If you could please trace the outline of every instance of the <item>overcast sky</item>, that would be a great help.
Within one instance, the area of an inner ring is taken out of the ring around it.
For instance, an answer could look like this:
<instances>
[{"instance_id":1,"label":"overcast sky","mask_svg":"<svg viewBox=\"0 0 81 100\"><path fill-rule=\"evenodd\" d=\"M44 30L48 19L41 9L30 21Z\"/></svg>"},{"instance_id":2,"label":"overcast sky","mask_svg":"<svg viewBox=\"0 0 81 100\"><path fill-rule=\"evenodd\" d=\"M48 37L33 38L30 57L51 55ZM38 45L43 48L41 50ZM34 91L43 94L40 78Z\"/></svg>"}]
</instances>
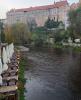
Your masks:
<instances>
[{"instance_id":1,"label":"overcast sky","mask_svg":"<svg viewBox=\"0 0 81 100\"><path fill-rule=\"evenodd\" d=\"M0 18L5 18L6 16L6 12L11 9L14 8L26 8L24 7L28 8L26 7L37 6L42 5L53 4L54 0L5 0L0 0ZM69 3L77 2L80 0L68 0ZM61 1L59 0L55 0L56 1Z\"/></svg>"}]
</instances>

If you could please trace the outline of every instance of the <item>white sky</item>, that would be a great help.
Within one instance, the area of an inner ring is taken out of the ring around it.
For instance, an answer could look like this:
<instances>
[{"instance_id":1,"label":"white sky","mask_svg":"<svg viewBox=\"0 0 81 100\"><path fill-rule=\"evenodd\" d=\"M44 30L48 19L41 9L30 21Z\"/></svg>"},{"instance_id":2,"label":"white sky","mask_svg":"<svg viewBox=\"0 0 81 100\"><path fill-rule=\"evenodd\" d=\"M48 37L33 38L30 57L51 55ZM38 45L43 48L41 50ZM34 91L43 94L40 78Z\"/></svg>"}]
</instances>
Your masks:
<instances>
[{"instance_id":1,"label":"white sky","mask_svg":"<svg viewBox=\"0 0 81 100\"><path fill-rule=\"evenodd\" d=\"M45 5L49 4L53 4L54 0L0 0L0 18L5 18L6 16L6 12L11 9L14 8L25 8L33 6ZM69 3L77 2L80 0L68 0ZM54 1L58 1L60 0L56 0Z\"/></svg>"}]
</instances>

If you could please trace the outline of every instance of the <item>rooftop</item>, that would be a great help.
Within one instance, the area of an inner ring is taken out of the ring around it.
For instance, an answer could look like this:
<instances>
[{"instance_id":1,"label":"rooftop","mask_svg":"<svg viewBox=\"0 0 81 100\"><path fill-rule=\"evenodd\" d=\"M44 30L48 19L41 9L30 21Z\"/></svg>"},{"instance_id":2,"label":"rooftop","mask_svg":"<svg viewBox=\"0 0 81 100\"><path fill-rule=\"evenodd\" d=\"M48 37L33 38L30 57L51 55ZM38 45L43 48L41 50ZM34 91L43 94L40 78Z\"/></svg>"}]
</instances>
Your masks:
<instances>
[{"instance_id":1,"label":"rooftop","mask_svg":"<svg viewBox=\"0 0 81 100\"><path fill-rule=\"evenodd\" d=\"M79 3L74 3L71 5L71 9L77 9L79 7Z\"/></svg>"},{"instance_id":2,"label":"rooftop","mask_svg":"<svg viewBox=\"0 0 81 100\"><path fill-rule=\"evenodd\" d=\"M54 2L54 4L50 5L40 6L27 8L17 9L13 9L9 11L12 12L10 11L20 12L26 12L39 10L46 10L54 8L59 8L63 6L69 5L68 1L66 0L62 0L64 1Z\"/></svg>"}]
</instances>

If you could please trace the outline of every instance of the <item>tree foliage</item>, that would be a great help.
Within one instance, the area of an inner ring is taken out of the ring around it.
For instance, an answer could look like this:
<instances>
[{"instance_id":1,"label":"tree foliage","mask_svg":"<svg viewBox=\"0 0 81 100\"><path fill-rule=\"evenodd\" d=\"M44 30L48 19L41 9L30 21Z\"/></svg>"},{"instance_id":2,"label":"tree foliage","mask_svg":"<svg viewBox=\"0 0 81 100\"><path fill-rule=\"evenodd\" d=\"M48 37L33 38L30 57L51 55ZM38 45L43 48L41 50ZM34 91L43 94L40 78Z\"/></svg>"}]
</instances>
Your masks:
<instances>
[{"instance_id":1,"label":"tree foliage","mask_svg":"<svg viewBox=\"0 0 81 100\"><path fill-rule=\"evenodd\" d=\"M17 23L11 26L7 26L5 29L6 38L7 42L15 41L14 42L14 43L19 44L23 44L28 42L30 38L30 32L27 25L22 23Z\"/></svg>"},{"instance_id":2,"label":"tree foliage","mask_svg":"<svg viewBox=\"0 0 81 100\"><path fill-rule=\"evenodd\" d=\"M12 34L12 30L11 27L6 25L4 29L5 37L6 42L9 43L10 43L14 42L14 38Z\"/></svg>"},{"instance_id":3,"label":"tree foliage","mask_svg":"<svg viewBox=\"0 0 81 100\"><path fill-rule=\"evenodd\" d=\"M59 20L55 21L54 19L47 18L49 19L46 21L44 26L47 28L51 29L52 28L58 28L58 27L60 23L60 22L57 21Z\"/></svg>"},{"instance_id":4,"label":"tree foliage","mask_svg":"<svg viewBox=\"0 0 81 100\"><path fill-rule=\"evenodd\" d=\"M5 41L5 37L4 30L4 26L2 22L1 21L0 19L0 41L4 43Z\"/></svg>"},{"instance_id":5,"label":"tree foliage","mask_svg":"<svg viewBox=\"0 0 81 100\"><path fill-rule=\"evenodd\" d=\"M76 37L81 36L81 7L80 7L75 10L71 10L69 13L69 18L70 24L69 28L70 32L72 35L72 36Z\"/></svg>"},{"instance_id":6,"label":"tree foliage","mask_svg":"<svg viewBox=\"0 0 81 100\"><path fill-rule=\"evenodd\" d=\"M54 34L55 42L62 42L62 41L66 42L68 40L69 36L69 32L64 30L59 30Z\"/></svg>"},{"instance_id":7,"label":"tree foliage","mask_svg":"<svg viewBox=\"0 0 81 100\"><path fill-rule=\"evenodd\" d=\"M47 29L44 27L39 27L35 28L35 29L32 33L32 40L34 41L35 45L37 45L42 46L45 42L47 38L48 34Z\"/></svg>"}]
</instances>

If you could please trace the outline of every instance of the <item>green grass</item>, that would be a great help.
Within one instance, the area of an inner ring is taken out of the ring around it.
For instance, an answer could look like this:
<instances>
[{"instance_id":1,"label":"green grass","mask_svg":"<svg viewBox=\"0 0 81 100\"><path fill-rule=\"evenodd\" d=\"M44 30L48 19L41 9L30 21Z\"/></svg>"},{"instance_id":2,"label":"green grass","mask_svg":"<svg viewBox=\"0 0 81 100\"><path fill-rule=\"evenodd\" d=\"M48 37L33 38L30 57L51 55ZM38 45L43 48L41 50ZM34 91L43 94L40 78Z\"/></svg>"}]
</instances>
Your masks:
<instances>
[{"instance_id":1,"label":"green grass","mask_svg":"<svg viewBox=\"0 0 81 100\"><path fill-rule=\"evenodd\" d=\"M27 61L23 58L20 59L19 68L19 82L18 86L19 84L18 88L19 86L18 92L19 96L19 100L25 100L24 94L25 90L24 86L26 81L25 77L24 76L25 68Z\"/></svg>"},{"instance_id":2,"label":"green grass","mask_svg":"<svg viewBox=\"0 0 81 100\"><path fill-rule=\"evenodd\" d=\"M77 52L81 52L81 47L77 47L69 46L64 46L61 44L55 44L51 47L56 48L60 48L58 49L65 48L70 48L74 51Z\"/></svg>"},{"instance_id":3,"label":"green grass","mask_svg":"<svg viewBox=\"0 0 81 100\"><path fill-rule=\"evenodd\" d=\"M54 43L53 48L64 48L64 46L60 44L55 44Z\"/></svg>"},{"instance_id":4,"label":"green grass","mask_svg":"<svg viewBox=\"0 0 81 100\"><path fill-rule=\"evenodd\" d=\"M81 47L73 47L73 50L76 52L81 52Z\"/></svg>"},{"instance_id":5,"label":"green grass","mask_svg":"<svg viewBox=\"0 0 81 100\"><path fill-rule=\"evenodd\" d=\"M1 100L5 99L7 95L1 94L0 95L0 100Z\"/></svg>"}]
</instances>

